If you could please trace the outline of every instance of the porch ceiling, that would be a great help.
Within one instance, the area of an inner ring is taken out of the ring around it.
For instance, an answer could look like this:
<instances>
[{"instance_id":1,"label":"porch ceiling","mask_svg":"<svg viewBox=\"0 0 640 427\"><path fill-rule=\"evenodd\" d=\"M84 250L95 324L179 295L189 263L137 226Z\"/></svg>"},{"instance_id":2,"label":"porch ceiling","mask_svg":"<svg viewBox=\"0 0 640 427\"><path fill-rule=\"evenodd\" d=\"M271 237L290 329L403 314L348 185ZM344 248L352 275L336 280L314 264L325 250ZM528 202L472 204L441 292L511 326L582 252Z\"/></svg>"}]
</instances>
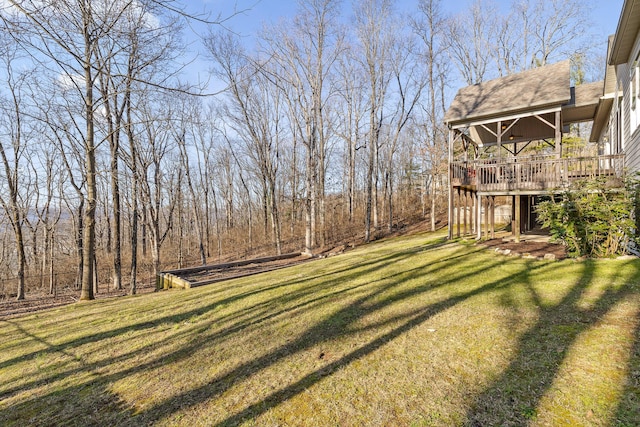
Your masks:
<instances>
[{"instance_id":1,"label":"porch ceiling","mask_svg":"<svg viewBox=\"0 0 640 427\"><path fill-rule=\"evenodd\" d=\"M555 137L555 129L548 125L545 121L551 124L555 122L555 112L542 113L537 116L533 115L500 121L500 128L503 134L501 140L502 144L515 143L525 141L552 139ZM498 122L475 125L469 127L469 135L478 145L486 147L497 144ZM538 117L543 119L542 121Z\"/></svg>"}]
</instances>

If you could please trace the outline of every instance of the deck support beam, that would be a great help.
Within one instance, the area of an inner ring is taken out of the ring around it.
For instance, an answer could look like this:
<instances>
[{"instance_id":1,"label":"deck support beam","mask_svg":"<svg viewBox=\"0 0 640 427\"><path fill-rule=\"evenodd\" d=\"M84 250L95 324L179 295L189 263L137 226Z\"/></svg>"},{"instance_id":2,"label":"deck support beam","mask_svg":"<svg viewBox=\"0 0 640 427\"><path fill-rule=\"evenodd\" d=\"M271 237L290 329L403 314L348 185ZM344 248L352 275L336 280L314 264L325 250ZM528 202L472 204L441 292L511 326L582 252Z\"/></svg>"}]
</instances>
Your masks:
<instances>
[{"instance_id":1,"label":"deck support beam","mask_svg":"<svg viewBox=\"0 0 640 427\"><path fill-rule=\"evenodd\" d=\"M489 224L490 196L486 196L485 199L485 219L484 223L485 227L485 238L488 239L489 237Z\"/></svg>"},{"instance_id":2,"label":"deck support beam","mask_svg":"<svg viewBox=\"0 0 640 427\"><path fill-rule=\"evenodd\" d=\"M476 227L476 231L477 239L481 241L482 235L482 197L479 192L476 192L476 220L477 222Z\"/></svg>"},{"instance_id":3,"label":"deck support beam","mask_svg":"<svg viewBox=\"0 0 640 427\"><path fill-rule=\"evenodd\" d=\"M502 135L503 135L502 130L502 122L500 119L497 123L497 130L496 141L498 149L498 158L500 162L501 160L502 155L501 151Z\"/></svg>"},{"instance_id":4,"label":"deck support beam","mask_svg":"<svg viewBox=\"0 0 640 427\"><path fill-rule=\"evenodd\" d=\"M561 113L562 112L558 111L555 114L555 136L556 150L557 158L561 158L562 156L562 132L561 117Z\"/></svg>"},{"instance_id":5,"label":"deck support beam","mask_svg":"<svg viewBox=\"0 0 640 427\"><path fill-rule=\"evenodd\" d=\"M457 202L456 217L457 231L456 236L460 238L461 232L461 204L462 206L461 199L461 191L460 187L458 187L457 192Z\"/></svg>"},{"instance_id":6,"label":"deck support beam","mask_svg":"<svg viewBox=\"0 0 640 427\"><path fill-rule=\"evenodd\" d=\"M521 219L521 195L514 196L515 200L514 226L514 230L515 242L518 243L520 242Z\"/></svg>"},{"instance_id":7,"label":"deck support beam","mask_svg":"<svg viewBox=\"0 0 640 427\"><path fill-rule=\"evenodd\" d=\"M466 188L464 191L464 202L463 223L463 234L466 235L468 234L468 191Z\"/></svg>"},{"instance_id":8,"label":"deck support beam","mask_svg":"<svg viewBox=\"0 0 640 427\"><path fill-rule=\"evenodd\" d=\"M491 213L490 211L491 219L490 217L491 223L491 239L495 239L495 200L496 196L491 196L491 202L490 200L491 209Z\"/></svg>"},{"instance_id":9,"label":"deck support beam","mask_svg":"<svg viewBox=\"0 0 640 427\"><path fill-rule=\"evenodd\" d=\"M454 131L451 129L449 129L448 140L448 166L449 164L448 176L448 239L452 240L453 236L453 214L454 206L453 175L453 149Z\"/></svg>"},{"instance_id":10,"label":"deck support beam","mask_svg":"<svg viewBox=\"0 0 640 427\"><path fill-rule=\"evenodd\" d=\"M470 230L471 234L474 234L476 230L476 219L475 198L473 190L472 192L471 190L470 195Z\"/></svg>"}]
</instances>

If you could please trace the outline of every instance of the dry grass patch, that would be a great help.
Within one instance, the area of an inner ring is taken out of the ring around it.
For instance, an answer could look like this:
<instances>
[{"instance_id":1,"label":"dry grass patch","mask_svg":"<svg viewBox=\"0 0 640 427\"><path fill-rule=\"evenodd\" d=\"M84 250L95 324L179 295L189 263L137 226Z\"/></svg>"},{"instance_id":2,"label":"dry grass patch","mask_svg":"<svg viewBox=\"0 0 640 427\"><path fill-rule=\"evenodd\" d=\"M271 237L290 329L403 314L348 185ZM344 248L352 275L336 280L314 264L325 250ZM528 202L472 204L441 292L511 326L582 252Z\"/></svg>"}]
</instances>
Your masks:
<instances>
[{"instance_id":1,"label":"dry grass patch","mask_svg":"<svg viewBox=\"0 0 640 427\"><path fill-rule=\"evenodd\" d=\"M344 425L558 425L632 425L640 416L640 335L638 331L640 264L637 260L616 261L548 262L502 257L473 245L444 242L441 234L422 234L382 242L339 256L291 268L201 288L76 305L0 322L0 425L88 425Z\"/></svg>"}]
</instances>

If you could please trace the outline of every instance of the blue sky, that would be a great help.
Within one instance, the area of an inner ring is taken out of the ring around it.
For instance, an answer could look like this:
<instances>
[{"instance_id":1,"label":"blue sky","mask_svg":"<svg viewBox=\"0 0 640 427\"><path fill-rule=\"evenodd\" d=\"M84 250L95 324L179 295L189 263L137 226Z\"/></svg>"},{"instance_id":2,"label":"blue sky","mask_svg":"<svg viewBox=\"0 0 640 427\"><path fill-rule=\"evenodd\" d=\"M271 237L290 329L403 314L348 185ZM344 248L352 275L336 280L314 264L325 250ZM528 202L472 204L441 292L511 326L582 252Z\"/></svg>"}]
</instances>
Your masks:
<instances>
[{"instance_id":1,"label":"blue sky","mask_svg":"<svg viewBox=\"0 0 640 427\"><path fill-rule=\"evenodd\" d=\"M238 0L234 1L224 0L200 0L204 6L213 11L221 10L227 12L233 9L234 5L239 9L249 9L234 19L228 24L235 30L248 35L252 34L258 29L264 21L275 22L281 17L291 16L295 13L296 5L296 0ZM594 24L604 37L615 32L622 6L624 0L591 0L594 7L592 18ZM448 12L453 13L469 5L471 0L446 0L441 2ZM416 0L402 0L397 2L397 9L409 11L415 6ZM507 0L495 0L506 12L513 1ZM349 8L349 1L344 1L345 7Z\"/></svg>"},{"instance_id":2,"label":"blue sky","mask_svg":"<svg viewBox=\"0 0 640 427\"><path fill-rule=\"evenodd\" d=\"M257 31L261 28L263 23L276 23L281 18L285 19L294 15L297 8L297 0L183 0L191 12L207 10L214 14L219 13L223 16L227 16L235 10L243 11L226 22L225 26L246 37L247 46L251 46ZM595 36L600 39L604 57L606 49L607 36L615 32L624 0L585 0L593 6L591 13L591 20L594 27ZM189 79L199 79L206 82L208 64L204 57L198 57L189 68ZM442 4L448 14L453 14L469 6L473 0L443 0ZM418 0L400 0L395 3L398 10L408 13L415 9ZM509 0L487 0L496 2L506 13L513 1ZM349 17L350 0L343 0L346 10L344 15ZM194 50L197 50L198 41L194 41Z\"/></svg>"}]
</instances>

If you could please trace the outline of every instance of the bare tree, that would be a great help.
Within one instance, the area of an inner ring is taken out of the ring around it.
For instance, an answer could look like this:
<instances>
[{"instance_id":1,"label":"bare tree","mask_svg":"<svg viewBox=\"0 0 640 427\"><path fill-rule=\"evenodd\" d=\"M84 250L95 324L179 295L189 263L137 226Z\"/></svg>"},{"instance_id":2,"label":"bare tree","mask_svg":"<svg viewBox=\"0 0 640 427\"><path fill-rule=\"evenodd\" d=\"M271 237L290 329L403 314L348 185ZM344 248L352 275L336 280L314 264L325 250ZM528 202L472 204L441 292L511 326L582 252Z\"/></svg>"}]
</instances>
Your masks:
<instances>
[{"instance_id":1,"label":"bare tree","mask_svg":"<svg viewBox=\"0 0 640 427\"><path fill-rule=\"evenodd\" d=\"M0 204L5 212L14 233L15 245L17 260L17 300L25 299L25 274L26 260L23 227L26 214L21 202L21 180L28 176L28 171L24 162L26 157L27 137L25 130L26 125L23 120L25 113L25 85L29 74L16 72L14 68L14 62L18 59L16 46L4 38L0 47L0 54L3 64L3 83L8 93L6 99L0 98L0 124L2 131L0 135L0 157L4 179L3 186L7 192L0 191Z\"/></svg>"},{"instance_id":2,"label":"bare tree","mask_svg":"<svg viewBox=\"0 0 640 427\"><path fill-rule=\"evenodd\" d=\"M335 0L301 0L299 4L299 11L291 26L281 25L270 29L270 33L262 35L268 45L267 52L274 63L274 72L277 76L288 106L290 124L294 128L291 132L299 137L306 151L305 166L305 251L310 252L317 246L317 234L321 240L320 244L324 246L325 232L325 179L329 131L329 124L327 120L327 105L331 96L330 88L324 86L341 50L342 40L337 24L339 2ZM321 224L319 234L316 220Z\"/></svg>"},{"instance_id":3,"label":"bare tree","mask_svg":"<svg viewBox=\"0 0 640 427\"><path fill-rule=\"evenodd\" d=\"M84 211L83 262L83 270L81 300L89 300L94 298L93 287L95 259L95 241L97 196L96 189L96 146L95 125L97 101L94 90L96 79L99 74L96 65L95 57L100 40L108 37L115 24L121 18L121 13L110 13L117 7L123 5L114 3L110 6L105 2L95 2L88 0L48 2L44 3L33 0L10 0L11 7L6 9L2 15L3 21L14 34L25 35L19 39L37 52L38 58L42 58L49 65L57 68L70 87L74 88L84 107L82 114L85 126L82 136L86 182L86 202Z\"/></svg>"},{"instance_id":4,"label":"bare tree","mask_svg":"<svg viewBox=\"0 0 640 427\"><path fill-rule=\"evenodd\" d=\"M149 101L139 104L137 109L138 121L143 131L134 141L138 146L136 150L139 160L140 191L139 198L147 214L142 217L146 219L151 245L151 252L154 276L160 272L161 258L161 248L173 225L175 208L177 204L177 198L174 189L177 178L176 166L169 163L168 158L173 149L175 143L167 111L163 106L170 101L167 96L159 96L156 102ZM152 97L141 97L148 100Z\"/></svg>"},{"instance_id":5,"label":"bare tree","mask_svg":"<svg viewBox=\"0 0 640 427\"><path fill-rule=\"evenodd\" d=\"M357 66L357 59L353 50L349 49L340 57L336 79L340 80L341 88L337 104L342 120L337 121L338 128L336 132L345 143L345 157L346 181L343 186L347 204L349 223L354 221L356 197L356 177L357 151L362 148L363 140L363 120L365 116L365 89L362 82L364 78L362 74L362 67Z\"/></svg>"},{"instance_id":6,"label":"bare tree","mask_svg":"<svg viewBox=\"0 0 640 427\"><path fill-rule=\"evenodd\" d=\"M461 14L450 21L449 36L450 41L448 51L466 84L471 85L479 83L485 80L490 70L491 53L495 44L496 31L497 25L495 16L498 16L495 5L486 0L475 0L468 10L468 14Z\"/></svg>"},{"instance_id":7,"label":"bare tree","mask_svg":"<svg viewBox=\"0 0 640 427\"><path fill-rule=\"evenodd\" d=\"M41 156L35 156L31 158L30 165L36 181L35 202L35 211L39 222L42 226L43 244L41 249L42 257L40 270L41 282L43 289L48 279L49 294L55 294L56 290L55 286L54 253L56 228L62 216L62 195L60 194L63 168L55 159L54 151L48 151L45 145L40 147L45 153ZM41 175L44 171L44 181Z\"/></svg>"},{"instance_id":8,"label":"bare tree","mask_svg":"<svg viewBox=\"0 0 640 427\"><path fill-rule=\"evenodd\" d=\"M238 41L231 36L211 35L207 41L207 46L218 67L217 76L223 79L228 88L229 100L224 112L228 119L227 123L245 143L245 151L252 164L262 188L265 219L270 218L272 238L277 254L281 254L281 226L278 197L278 177L281 136L284 128L281 111L282 93L272 80L272 74L266 71L268 64L253 63L247 59Z\"/></svg>"},{"instance_id":9,"label":"bare tree","mask_svg":"<svg viewBox=\"0 0 640 427\"><path fill-rule=\"evenodd\" d=\"M368 148L368 160L366 174L366 199L364 239L368 242L371 238L372 229L378 226L377 202L379 159L379 151L381 140L381 133L385 116L385 102L390 81L392 77L389 54L393 45L393 31L387 30L393 26L393 14L392 5L389 0L377 0L373 1L361 1L354 6L357 26L357 34L362 50L362 63L367 82L368 112L367 144Z\"/></svg>"},{"instance_id":10,"label":"bare tree","mask_svg":"<svg viewBox=\"0 0 640 427\"><path fill-rule=\"evenodd\" d=\"M423 142L423 157L430 173L424 175L422 180L424 184L429 176L429 182L431 198L430 215L432 232L436 229L436 206L437 200L436 193L439 181L438 177L446 173L446 169L443 168L447 151L446 133L443 129L443 118L446 106L445 105L446 76L448 73L445 40L446 36L447 20L443 14L439 0L422 0L419 4L419 15L411 22L414 30L422 42L422 63L426 66L428 102L423 104L424 120L418 135Z\"/></svg>"},{"instance_id":11,"label":"bare tree","mask_svg":"<svg viewBox=\"0 0 640 427\"><path fill-rule=\"evenodd\" d=\"M554 0L519 1L513 3L507 13L503 13L492 0L476 0L471 7L462 11L450 21L448 51L451 58L468 85L479 83L487 79L545 65L551 61L568 58L585 52L593 45L593 41L587 37L590 21L588 17L591 6L590 2Z\"/></svg>"},{"instance_id":12,"label":"bare tree","mask_svg":"<svg viewBox=\"0 0 640 427\"><path fill-rule=\"evenodd\" d=\"M424 90L428 82L424 72L424 68L420 61L420 57L417 53L416 42L413 34L403 34L397 29L396 34L402 34L402 43L396 38L390 50L390 66L393 84L389 84L394 94L389 101L391 113L389 119L387 142L383 148L385 156L384 173L384 190L387 215L387 225L388 231L392 231L394 212L394 185L396 172L400 169L397 160L396 156L400 143L404 142L409 143L408 139L403 138L405 128L411 119L423 95Z\"/></svg>"}]
</instances>

